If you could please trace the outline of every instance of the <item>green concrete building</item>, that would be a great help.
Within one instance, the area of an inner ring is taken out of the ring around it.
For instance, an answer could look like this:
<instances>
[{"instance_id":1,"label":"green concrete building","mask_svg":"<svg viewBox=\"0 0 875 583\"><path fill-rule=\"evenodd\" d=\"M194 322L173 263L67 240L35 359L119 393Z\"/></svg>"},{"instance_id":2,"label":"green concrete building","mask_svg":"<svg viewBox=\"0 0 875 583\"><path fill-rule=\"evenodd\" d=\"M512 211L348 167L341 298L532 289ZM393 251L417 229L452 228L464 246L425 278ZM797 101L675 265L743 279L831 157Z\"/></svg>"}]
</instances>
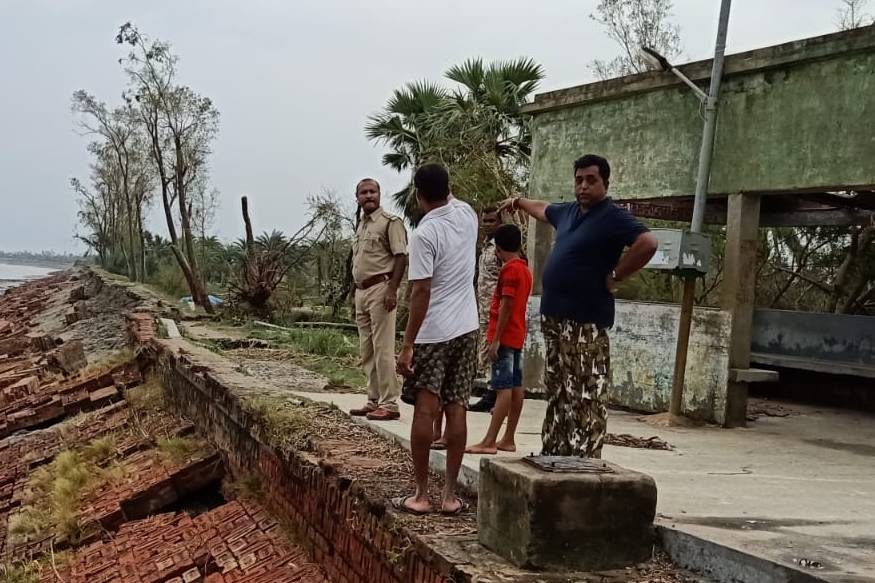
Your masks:
<instances>
[{"instance_id":1,"label":"green concrete building","mask_svg":"<svg viewBox=\"0 0 875 583\"><path fill-rule=\"evenodd\" d=\"M688 363L685 405L687 413L729 426L744 425L750 362L751 328L758 229L762 226L869 223L875 210L875 32L872 26L727 56L725 64L706 221L727 226L726 262L722 305L716 316L698 308L692 336L712 340L692 346ZM651 72L540 94L526 109L533 117L533 146L530 197L558 202L573 199L572 161L584 153L598 153L609 159L613 167L610 194L639 216L689 221L702 131L699 99L670 73ZM645 326L652 334L639 342L675 343L678 306L668 306L663 326L650 326L653 309L629 301L619 307L614 356L614 400L626 406L659 411L668 405L673 358L646 359L646 370L632 355L648 348L636 345L633 331ZM528 249L537 281L552 241L551 227L532 223ZM709 60L679 66L685 75L706 88L713 63ZM527 352L532 365L540 358L537 326L532 326L533 337ZM528 385L538 386L540 370L530 370ZM696 330L707 321L709 330Z\"/></svg>"}]
</instances>

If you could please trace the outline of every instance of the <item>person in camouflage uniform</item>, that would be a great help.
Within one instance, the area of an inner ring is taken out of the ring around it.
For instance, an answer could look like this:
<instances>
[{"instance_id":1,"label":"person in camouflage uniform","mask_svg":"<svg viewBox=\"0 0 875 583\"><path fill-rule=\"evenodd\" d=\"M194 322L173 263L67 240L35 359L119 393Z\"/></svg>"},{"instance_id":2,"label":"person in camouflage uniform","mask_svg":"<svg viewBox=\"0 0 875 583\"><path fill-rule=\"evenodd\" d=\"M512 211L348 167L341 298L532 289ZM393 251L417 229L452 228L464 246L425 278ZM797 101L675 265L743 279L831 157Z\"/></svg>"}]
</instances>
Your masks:
<instances>
[{"instance_id":1,"label":"person in camouflage uniform","mask_svg":"<svg viewBox=\"0 0 875 583\"><path fill-rule=\"evenodd\" d=\"M542 328L547 348L545 361L544 384L551 389L542 433L543 449L549 455L599 457L606 431L607 411L604 401L608 381L610 377L610 357L608 332L591 324L583 324L570 320L542 317Z\"/></svg>"},{"instance_id":2,"label":"person in camouflage uniform","mask_svg":"<svg viewBox=\"0 0 875 583\"><path fill-rule=\"evenodd\" d=\"M607 195L610 175L610 164L602 157L590 154L574 161L575 202L560 203L514 198L504 202L499 210L522 211L540 221L550 223L556 230L555 244L545 264L542 279L541 318L546 347L544 380L547 397L547 409L542 431L542 455L600 457L607 426L607 387L610 380L610 356L608 330L614 323L614 293L620 283L646 265L657 249L656 238L630 214L613 203Z\"/></svg>"},{"instance_id":3,"label":"person in camouflage uniform","mask_svg":"<svg viewBox=\"0 0 875 583\"><path fill-rule=\"evenodd\" d=\"M495 207L485 209L481 213L481 234L485 239L479 255L477 285L477 295L480 329L480 345L477 377L488 379L490 366L487 356L488 346L486 339L486 332L489 321L489 310L501 267L501 262L497 257L493 236L495 231L502 223L500 214ZM487 392L480 400L469 407L470 412L489 412L494 407L496 395L492 389L487 388Z\"/></svg>"}]
</instances>

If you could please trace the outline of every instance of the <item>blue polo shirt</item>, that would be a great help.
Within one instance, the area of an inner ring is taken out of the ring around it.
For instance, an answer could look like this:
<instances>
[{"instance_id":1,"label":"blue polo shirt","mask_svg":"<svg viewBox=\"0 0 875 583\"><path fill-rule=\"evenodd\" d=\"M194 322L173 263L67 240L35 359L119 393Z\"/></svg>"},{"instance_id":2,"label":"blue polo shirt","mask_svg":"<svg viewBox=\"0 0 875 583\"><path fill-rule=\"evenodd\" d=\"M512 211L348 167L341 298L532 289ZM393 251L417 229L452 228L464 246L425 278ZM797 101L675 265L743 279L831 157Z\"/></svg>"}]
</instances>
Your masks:
<instances>
[{"instance_id":1,"label":"blue polo shirt","mask_svg":"<svg viewBox=\"0 0 875 583\"><path fill-rule=\"evenodd\" d=\"M625 247L630 246L640 234L649 230L627 211L619 207L608 197L581 214L578 202L549 204L544 214L556 231L554 246L546 262L542 278L541 315L593 324L600 328L610 328L614 322L614 297L606 287L606 278L615 267Z\"/></svg>"}]
</instances>

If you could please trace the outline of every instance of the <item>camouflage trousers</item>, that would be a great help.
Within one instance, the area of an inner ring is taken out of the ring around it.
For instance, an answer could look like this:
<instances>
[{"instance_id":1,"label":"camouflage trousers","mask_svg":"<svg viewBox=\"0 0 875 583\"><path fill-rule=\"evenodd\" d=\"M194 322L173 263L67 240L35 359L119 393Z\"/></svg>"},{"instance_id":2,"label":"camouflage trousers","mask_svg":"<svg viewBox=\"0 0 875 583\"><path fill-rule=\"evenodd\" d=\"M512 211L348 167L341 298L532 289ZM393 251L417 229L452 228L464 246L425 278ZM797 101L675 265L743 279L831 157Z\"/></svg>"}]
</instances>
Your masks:
<instances>
[{"instance_id":1,"label":"camouflage trousers","mask_svg":"<svg viewBox=\"0 0 875 583\"><path fill-rule=\"evenodd\" d=\"M606 329L598 329L594 324L582 324L568 320L560 320L542 316L542 329L546 344L546 354L544 378L547 398L547 409L542 431L542 455L600 457L606 431L607 409L604 403L610 374L609 338Z\"/></svg>"}]
</instances>

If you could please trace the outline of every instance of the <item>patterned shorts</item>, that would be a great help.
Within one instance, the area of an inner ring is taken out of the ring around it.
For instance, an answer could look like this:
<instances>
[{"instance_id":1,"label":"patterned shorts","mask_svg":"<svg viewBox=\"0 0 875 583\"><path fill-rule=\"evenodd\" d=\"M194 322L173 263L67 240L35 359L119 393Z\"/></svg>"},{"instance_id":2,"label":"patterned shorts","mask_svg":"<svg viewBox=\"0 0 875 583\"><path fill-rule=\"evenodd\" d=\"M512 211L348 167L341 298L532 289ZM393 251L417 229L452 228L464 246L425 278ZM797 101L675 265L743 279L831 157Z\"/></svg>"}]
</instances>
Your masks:
<instances>
[{"instance_id":1,"label":"patterned shorts","mask_svg":"<svg viewBox=\"0 0 875 583\"><path fill-rule=\"evenodd\" d=\"M547 399L547 409L542 430L543 455L600 457L607 424L606 392L610 377L610 350L607 330L598 328L592 324L582 324L573 321L542 317L542 329L546 344L546 354L544 380Z\"/></svg>"},{"instance_id":2,"label":"patterned shorts","mask_svg":"<svg viewBox=\"0 0 875 583\"><path fill-rule=\"evenodd\" d=\"M424 389L438 396L442 406L453 403L467 407L478 362L478 331L471 332L444 342L428 344L418 344L414 345L413 362L414 374L404 380L401 399L411 405L415 404L416 394L419 389Z\"/></svg>"}]
</instances>

